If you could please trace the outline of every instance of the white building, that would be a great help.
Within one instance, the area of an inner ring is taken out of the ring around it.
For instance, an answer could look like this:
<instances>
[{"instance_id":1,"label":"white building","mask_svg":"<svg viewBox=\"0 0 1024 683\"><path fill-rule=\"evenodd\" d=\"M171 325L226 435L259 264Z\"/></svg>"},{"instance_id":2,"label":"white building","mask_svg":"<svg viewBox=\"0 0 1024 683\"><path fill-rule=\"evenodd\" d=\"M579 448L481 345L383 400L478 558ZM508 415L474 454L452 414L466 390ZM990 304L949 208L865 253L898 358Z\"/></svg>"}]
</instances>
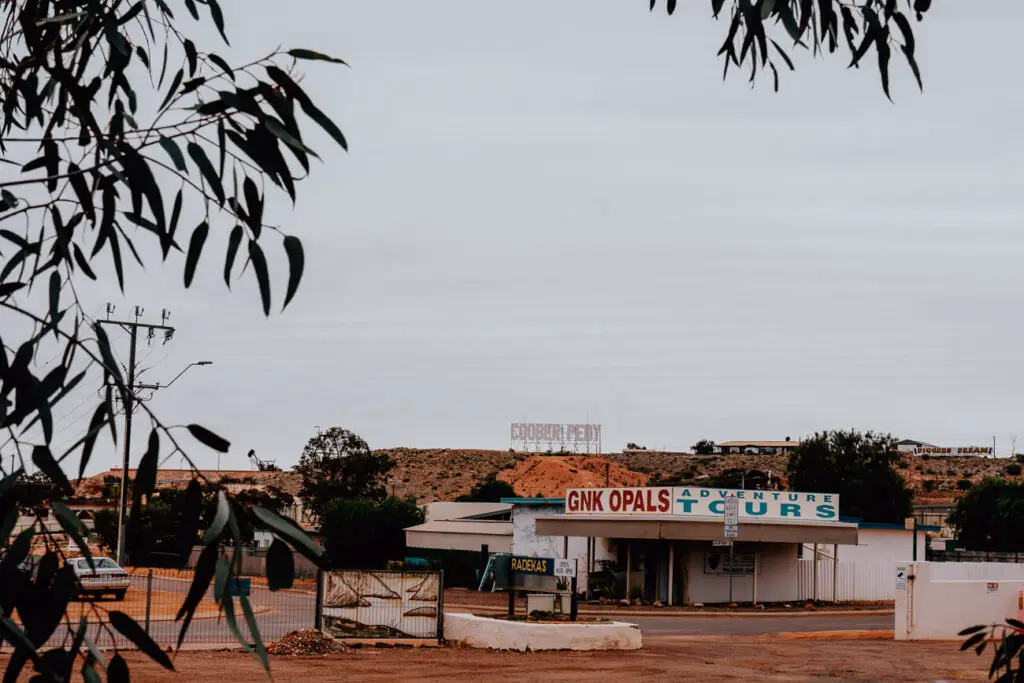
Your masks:
<instances>
[{"instance_id":1,"label":"white building","mask_svg":"<svg viewBox=\"0 0 1024 683\"><path fill-rule=\"evenodd\" d=\"M585 590L587 574L595 572L595 580L613 575L615 597L636 596L669 604L713 603L729 601L731 573L733 602L786 602L807 598L806 575L816 546L820 565L843 562L842 578L852 564L877 568L913 557L913 533L899 526L866 523L838 518L839 498L834 494L706 489L695 487L641 487L617 489L570 489L565 499L510 499L502 502L512 503L513 553L545 557L574 557L580 560L580 590ZM724 537L723 497L736 496L740 501L739 522L731 562L728 548L714 545ZM923 559L926 545L925 529L919 529L917 553Z\"/></svg>"}]
</instances>

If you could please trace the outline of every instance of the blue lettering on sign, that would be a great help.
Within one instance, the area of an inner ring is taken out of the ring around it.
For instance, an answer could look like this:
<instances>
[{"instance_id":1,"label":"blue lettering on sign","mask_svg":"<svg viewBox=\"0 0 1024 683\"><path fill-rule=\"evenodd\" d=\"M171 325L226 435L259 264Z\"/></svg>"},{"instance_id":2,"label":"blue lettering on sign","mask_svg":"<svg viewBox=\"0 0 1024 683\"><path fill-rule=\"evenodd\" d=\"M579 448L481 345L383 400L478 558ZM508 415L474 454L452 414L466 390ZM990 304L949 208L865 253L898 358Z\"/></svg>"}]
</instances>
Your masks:
<instances>
[{"instance_id":1,"label":"blue lettering on sign","mask_svg":"<svg viewBox=\"0 0 1024 683\"><path fill-rule=\"evenodd\" d=\"M718 500L719 501L714 501L709 504L709 510L714 514L724 514L724 501Z\"/></svg>"},{"instance_id":2,"label":"blue lettering on sign","mask_svg":"<svg viewBox=\"0 0 1024 683\"><path fill-rule=\"evenodd\" d=\"M692 510L692 506L696 504L697 500L689 500L682 498L676 499L683 507L683 513L686 514L690 513Z\"/></svg>"},{"instance_id":3,"label":"blue lettering on sign","mask_svg":"<svg viewBox=\"0 0 1024 683\"><path fill-rule=\"evenodd\" d=\"M833 505L825 504L821 504L816 507L816 516L821 519L832 519L836 517L835 507Z\"/></svg>"},{"instance_id":4,"label":"blue lettering on sign","mask_svg":"<svg viewBox=\"0 0 1024 683\"><path fill-rule=\"evenodd\" d=\"M785 503L780 506L780 512L782 517L792 516L795 517L800 517L800 506L795 504L785 504Z\"/></svg>"},{"instance_id":5,"label":"blue lettering on sign","mask_svg":"<svg viewBox=\"0 0 1024 683\"><path fill-rule=\"evenodd\" d=\"M759 491L755 491L753 495L755 500L763 500L764 498L764 492Z\"/></svg>"},{"instance_id":6,"label":"blue lettering on sign","mask_svg":"<svg viewBox=\"0 0 1024 683\"><path fill-rule=\"evenodd\" d=\"M768 507L766 502L757 503L748 501L745 505L746 514L753 516L757 516L766 515Z\"/></svg>"}]
</instances>

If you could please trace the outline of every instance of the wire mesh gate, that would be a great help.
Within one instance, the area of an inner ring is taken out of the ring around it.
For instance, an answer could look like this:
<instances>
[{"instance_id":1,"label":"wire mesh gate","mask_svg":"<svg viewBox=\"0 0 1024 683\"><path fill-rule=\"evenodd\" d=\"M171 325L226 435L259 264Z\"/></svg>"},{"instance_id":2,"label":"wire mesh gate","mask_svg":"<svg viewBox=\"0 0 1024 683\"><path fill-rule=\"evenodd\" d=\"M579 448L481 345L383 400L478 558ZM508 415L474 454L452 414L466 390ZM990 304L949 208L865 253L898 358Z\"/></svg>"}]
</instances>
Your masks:
<instances>
[{"instance_id":1,"label":"wire mesh gate","mask_svg":"<svg viewBox=\"0 0 1024 683\"><path fill-rule=\"evenodd\" d=\"M340 638L410 638L443 640L443 571L369 570L338 570L324 572L321 587L322 607L317 622L325 632Z\"/></svg>"},{"instance_id":2,"label":"wire mesh gate","mask_svg":"<svg viewBox=\"0 0 1024 683\"><path fill-rule=\"evenodd\" d=\"M98 647L134 648L132 644L109 625L107 613L116 610L126 613L144 628L155 642L163 647L176 646L182 622L175 620L195 574L190 570L136 568L131 570L130 586L123 600L117 601L108 596L102 599L82 599L72 602L67 611L69 623L75 627L84 614L91 624L88 632ZM292 589L270 592L263 577L249 577L237 587L249 600L262 641L267 644L294 630L315 628L318 583L314 580L296 580ZM196 610L183 644L237 644L238 640L220 610L211 585ZM252 644L253 638L237 598L235 602L235 620L243 638ZM60 628L46 645L58 646L66 636L66 629Z\"/></svg>"}]
</instances>

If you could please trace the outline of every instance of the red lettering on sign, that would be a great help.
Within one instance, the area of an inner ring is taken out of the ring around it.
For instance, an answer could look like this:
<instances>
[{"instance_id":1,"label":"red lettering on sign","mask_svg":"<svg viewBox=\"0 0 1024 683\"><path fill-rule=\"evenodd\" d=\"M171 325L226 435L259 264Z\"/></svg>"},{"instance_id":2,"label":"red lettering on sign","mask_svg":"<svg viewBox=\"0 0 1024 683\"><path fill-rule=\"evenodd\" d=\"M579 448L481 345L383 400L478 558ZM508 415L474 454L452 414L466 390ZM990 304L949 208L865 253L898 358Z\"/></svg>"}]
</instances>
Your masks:
<instances>
[{"instance_id":1,"label":"red lettering on sign","mask_svg":"<svg viewBox=\"0 0 1024 683\"><path fill-rule=\"evenodd\" d=\"M578 491L574 490L569 490L567 497L567 509L571 512L575 512L579 511L579 501L580 495Z\"/></svg>"},{"instance_id":2,"label":"red lettering on sign","mask_svg":"<svg viewBox=\"0 0 1024 683\"><path fill-rule=\"evenodd\" d=\"M661 489L659 492L659 505L658 510L661 512L669 512L671 507L671 495L669 490L665 489Z\"/></svg>"},{"instance_id":3,"label":"red lettering on sign","mask_svg":"<svg viewBox=\"0 0 1024 683\"><path fill-rule=\"evenodd\" d=\"M593 512L604 512L603 503L603 499L602 501L604 491L599 490L593 492L592 505L593 503Z\"/></svg>"},{"instance_id":4,"label":"red lettering on sign","mask_svg":"<svg viewBox=\"0 0 1024 683\"><path fill-rule=\"evenodd\" d=\"M622 498L622 506L624 510L630 507L633 503L635 497L635 493L632 489L627 489L623 491Z\"/></svg>"},{"instance_id":5,"label":"red lettering on sign","mask_svg":"<svg viewBox=\"0 0 1024 683\"><path fill-rule=\"evenodd\" d=\"M639 491L635 493L633 509L634 512L645 512L644 499L644 495L643 491Z\"/></svg>"},{"instance_id":6,"label":"red lettering on sign","mask_svg":"<svg viewBox=\"0 0 1024 683\"><path fill-rule=\"evenodd\" d=\"M613 489L610 494L609 499L609 510L613 512L618 512L622 504L622 493L617 489Z\"/></svg>"}]
</instances>

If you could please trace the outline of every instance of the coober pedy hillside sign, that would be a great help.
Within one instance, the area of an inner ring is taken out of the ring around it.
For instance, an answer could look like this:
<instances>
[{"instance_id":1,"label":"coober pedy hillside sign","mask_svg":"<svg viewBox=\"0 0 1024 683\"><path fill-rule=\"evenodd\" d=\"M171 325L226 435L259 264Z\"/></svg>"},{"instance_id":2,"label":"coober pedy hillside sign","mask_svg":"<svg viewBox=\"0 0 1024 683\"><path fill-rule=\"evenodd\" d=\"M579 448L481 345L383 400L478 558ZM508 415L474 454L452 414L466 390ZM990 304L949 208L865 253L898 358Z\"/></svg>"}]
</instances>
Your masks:
<instances>
[{"instance_id":1,"label":"coober pedy hillside sign","mask_svg":"<svg viewBox=\"0 0 1024 683\"><path fill-rule=\"evenodd\" d=\"M721 489L694 487L632 487L628 488L579 488L566 490L565 513L569 515L671 516L675 517L712 518L724 516L726 497L735 496L739 501L739 519L764 520L787 520L839 521L839 494Z\"/></svg>"}]
</instances>

